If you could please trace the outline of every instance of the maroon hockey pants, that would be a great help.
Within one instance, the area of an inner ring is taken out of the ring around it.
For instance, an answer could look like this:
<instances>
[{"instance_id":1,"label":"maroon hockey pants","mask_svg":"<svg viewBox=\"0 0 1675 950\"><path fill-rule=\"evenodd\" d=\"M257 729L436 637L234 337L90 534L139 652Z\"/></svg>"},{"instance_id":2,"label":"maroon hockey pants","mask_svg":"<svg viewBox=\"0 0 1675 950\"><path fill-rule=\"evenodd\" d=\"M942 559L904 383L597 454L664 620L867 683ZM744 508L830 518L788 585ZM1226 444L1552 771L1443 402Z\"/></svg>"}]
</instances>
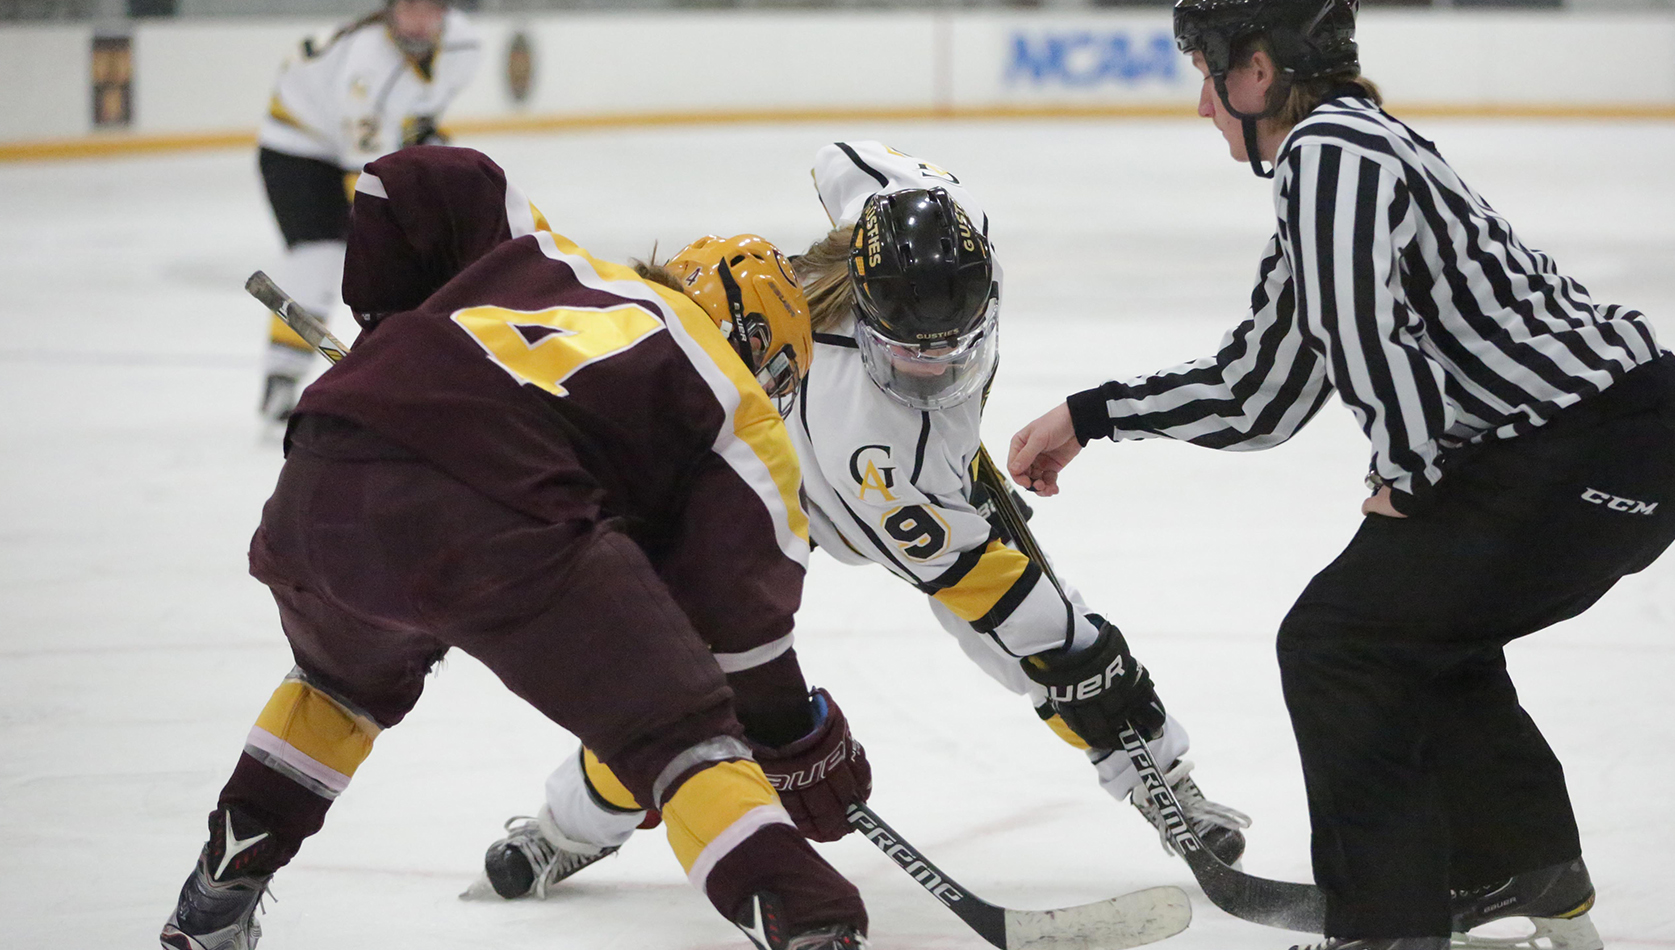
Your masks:
<instances>
[{"instance_id":1,"label":"maroon hockey pants","mask_svg":"<svg viewBox=\"0 0 1675 950\"><path fill-rule=\"evenodd\" d=\"M1675 539L1675 359L1667 357L1624 376L1613 388L1561 414L1540 431L1471 452L1447 468L1437 505L1410 519L1369 516L1347 549L1312 581L1282 624L1277 645L1283 686L1298 743L1311 813L1315 877L1327 896L1326 934L1345 937L1441 936L1450 932L1449 888L1466 889L1579 857L1580 843L1560 764L1521 705L1505 667L1504 644L1585 611L1625 575L1648 567Z\"/></svg>"},{"instance_id":2,"label":"maroon hockey pants","mask_svg":"<svg viewBox=\"0 0 1675 950\"><path fill-rule=\"evenodd\" d=\"M417 701L428 670L448 647L459 647L484 663L515 693L583 740L643 803L652 801L652 785L675 756L708 738L740 734L726 678L638 546L599 518L593 492L577 487L575 519L556 524L539 521L492 501L402 450L350 424L300 419L287 461L251 546L251 572L272 589L296 662L312 683L386 727L397 724ZM798 838L759 834L712 875L710 893L749 891L757 881L781 893L790 920L865 921L857 892ZM320 827L329 803L245 754L222 795L222 805L237 805L295 847Z\"/></svg>"}]
</instances>

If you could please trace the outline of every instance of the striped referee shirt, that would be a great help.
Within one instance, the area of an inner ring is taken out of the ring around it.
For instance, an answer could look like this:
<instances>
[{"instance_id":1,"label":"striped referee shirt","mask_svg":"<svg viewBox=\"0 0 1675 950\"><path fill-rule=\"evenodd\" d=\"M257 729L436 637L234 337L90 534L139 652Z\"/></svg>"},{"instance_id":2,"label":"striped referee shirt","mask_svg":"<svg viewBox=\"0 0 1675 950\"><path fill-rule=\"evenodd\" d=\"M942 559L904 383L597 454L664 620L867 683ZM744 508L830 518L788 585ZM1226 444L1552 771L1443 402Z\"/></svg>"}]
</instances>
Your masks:
<instances>
[{"instance_id":1,"label":"striped referee shirt","mask_svg":"<svg viewBox=\"0 0 1675 950\"><path fill-rule=\"evenodd\" d=\"M1298 124L1283 142L1276 161L1275 196L1278 230L1264 252L1248 318L1226 336L1217 354L1156 373L1075 394L1068 400L1079 440L1170 437L1214 448L1252 450L1281 444L1313 416L1335 388L1371 441L1373 481L1391 486L1396 507L1409 513L1440 478L1443 453L1466 443L1509 438L1531 430L1660 354L1653 331L1640 312L1592 303L1585 288L1559 272L1551 258L1520 243L1509 224L1463 182L1431 143L1362 97L1341 91Z\"/></svg>"}]
</instances>

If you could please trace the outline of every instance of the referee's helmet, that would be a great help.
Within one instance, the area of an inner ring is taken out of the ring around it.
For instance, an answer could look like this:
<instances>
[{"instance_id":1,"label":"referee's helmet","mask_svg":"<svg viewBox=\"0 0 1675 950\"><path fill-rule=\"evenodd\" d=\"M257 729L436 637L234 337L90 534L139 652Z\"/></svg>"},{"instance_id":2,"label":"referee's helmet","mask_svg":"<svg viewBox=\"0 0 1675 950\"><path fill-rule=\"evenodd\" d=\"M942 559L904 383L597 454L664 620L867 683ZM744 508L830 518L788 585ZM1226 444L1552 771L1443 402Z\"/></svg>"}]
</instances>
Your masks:
<instances>
[{"instance_id":1,"label":"referee's helmet","mask_svg":"<svg viewBox=\"0 0 1675 950\"><path fill-rule=\"evenodd\" d=\"M1243 43L1260 37L1266 40L1275 65L1296 82L1331 75L1358 66L1358 50L1354 37L1359 0L1178 0L1174 8L1174 33L1182 53L1202 52L1211 76L1224 76L1234 67L1233 54Z\"/></svg>"}]
</instances>

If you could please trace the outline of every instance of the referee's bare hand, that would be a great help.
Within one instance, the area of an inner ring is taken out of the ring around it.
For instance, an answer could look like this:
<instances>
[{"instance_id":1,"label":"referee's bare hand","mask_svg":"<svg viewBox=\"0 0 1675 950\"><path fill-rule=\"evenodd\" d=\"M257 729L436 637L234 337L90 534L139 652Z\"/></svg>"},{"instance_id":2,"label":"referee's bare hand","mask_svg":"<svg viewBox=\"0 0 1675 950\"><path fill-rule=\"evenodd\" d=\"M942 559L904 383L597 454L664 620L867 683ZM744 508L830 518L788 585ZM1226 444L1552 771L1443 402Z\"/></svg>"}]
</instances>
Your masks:
<instances>
[{"instance_id":1,"label":"referee's bare hand","mask_svg":"<svg viewBox=\"0 0 1675 950\"><path fill-rule=\"evenodd\" d=\"M1057 475L1082 449L1077 439L1067 404L1061 404L1017 432L1011 439L1007 464L1008 472L1016 483L1039 495L1050 496L1058 493Z\"/></svg>"},{"instance_id":2,"label":"referee's bare hand","mask_svg":"<svg viewBox=\"0 0 1675 950\"><path fill-rule=\"evenodd\" d=\"M1396 510L1391 503L1391 489L1386 486L1379 489L1378 492L1368 498L1362 503L1361 510L1362 515L1378 515L1394 518L1406 518L1407 516Z\"/></svg>"}]
</instances>

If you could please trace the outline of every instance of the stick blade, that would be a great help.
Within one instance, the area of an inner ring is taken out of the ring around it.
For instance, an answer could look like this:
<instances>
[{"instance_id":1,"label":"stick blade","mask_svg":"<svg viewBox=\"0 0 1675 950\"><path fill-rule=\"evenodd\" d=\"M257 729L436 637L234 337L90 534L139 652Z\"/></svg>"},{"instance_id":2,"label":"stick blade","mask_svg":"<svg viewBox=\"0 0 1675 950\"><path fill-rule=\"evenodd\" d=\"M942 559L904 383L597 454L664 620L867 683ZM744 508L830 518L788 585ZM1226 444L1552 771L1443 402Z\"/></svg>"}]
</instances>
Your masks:
<instances>
[{"instance_id":1,"label":"stick blade","mask_svg":"<svg viewBox=\"0 0 1675 950\"><path fill-rule=\"evenodd\" d=\"M1206 852L1198 863L1189 862L1207 898L1228 914L1257 924L1313 934L1324 933L1325 901L1323 893L1314 885L1266 879L1245 874L1227 867Z\"/></svg>"},{"instance_id":2,"label":"stick blade","mask_svg":"<svg viewBox=\"0 0 1675 950\"><path fill-rule=\"evenodd\" d=\"M1106 900L1068 908L1039 911L1009 909L1005 911L1005 950L1120 950L1152 943L1180 933L1190 924L1192 916L1188 896L1182 889L1172 886L1160 886L1130 893Z\"/></svg>"}]
</instances>

